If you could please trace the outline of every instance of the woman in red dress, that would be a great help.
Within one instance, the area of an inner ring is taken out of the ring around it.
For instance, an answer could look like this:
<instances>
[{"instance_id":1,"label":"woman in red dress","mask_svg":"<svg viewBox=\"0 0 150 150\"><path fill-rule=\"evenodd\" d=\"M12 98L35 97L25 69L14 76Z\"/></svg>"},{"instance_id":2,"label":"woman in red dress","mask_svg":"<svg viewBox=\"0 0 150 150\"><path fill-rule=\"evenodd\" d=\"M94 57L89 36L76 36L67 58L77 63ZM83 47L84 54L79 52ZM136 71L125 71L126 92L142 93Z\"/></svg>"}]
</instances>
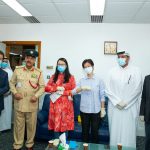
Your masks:
<instances>
[{"instance_id":1,"label":"woman in red dress","mask_svg":"<svg viewBox=\"0 0 150 150\"><path fill-rule=\"evenodd\" d=\"M48 129L50 130L54 130L54 134L55 138L59 138L58 137L61 133L66 132L70 130L74 130L74 114L72 96L71 92L75 87L75 81L74 77L70 74L68 64L66 59L65 58L61 58L57 60L57 65L55 73L50 79L46 87L45 86L45 91L51 93L51 94L54 93L60 94L60 97L54 102L50 101L50 105L48 123Z\"/></svg>"}]
</instances>

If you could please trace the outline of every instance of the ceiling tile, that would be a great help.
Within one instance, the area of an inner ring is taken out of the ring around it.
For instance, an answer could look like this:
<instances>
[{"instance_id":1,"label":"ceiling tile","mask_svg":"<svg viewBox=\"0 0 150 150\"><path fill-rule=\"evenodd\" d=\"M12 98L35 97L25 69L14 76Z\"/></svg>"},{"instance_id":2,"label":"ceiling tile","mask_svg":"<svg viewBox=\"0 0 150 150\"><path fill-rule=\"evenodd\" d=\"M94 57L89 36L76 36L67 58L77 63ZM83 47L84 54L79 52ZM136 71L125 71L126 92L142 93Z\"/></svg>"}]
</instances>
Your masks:
<instances>
[{"instance_id":1,"label":"ceiling tile","mask_svg":"<svg viewBox=\"0 0 150 150\"><path fill-rule=\"evenodd\" d=\"M140 19L142 23L142 21L146 21L150 20L150 3L145 3L142 8L138 11L134 19L134 21L140 21Z\"/></svg>"},{"instance_id":2,"label":"ceiling tile","mask_svg":"<svg viewBox=\"0 0 150 150\"><path fill-rule=\"evenodd\" d=\"M114 18L108 18L110 19L105 18L103 19L103 23L117 23L115 22L122 23L127 23L132 22L130 21L132 20L127 17L118 17Z\"/></svg>"},{"instance_id":3,"label":"ceiling tile","mask_svg":"<svg viewBox=\"0 0 150 150\"><path fill-rule=\"evenodd\" d=\"M58 9L60 13L65 21L66 22L68 22L72 20L72 21L74 20L78 21L76 20L87 20L88 23L90 18L90 17L88 4L86 3L75 4L71 3L57 3L56 6Z\"/></svg>"},{"instance_id":4,"label":"ceiling tile","mask_svg":"<svg viewBox=\"0 0 150 150\"><path fill-rule=\"evenodd\" d=\"M90 0L51 0L55 3L81 3L89 1Z\"/></svg>"},{"instance_id":5,"label":"ceiling tile","mask_svg":"<svg viewBox=\"0 0 150 150\"><path fill-rule=\"evenodd\" d=\"M36 3L38 4L25 4L23 5L32 15L36 17L37 16L59 16L59 14L56 9L54 5L55 4L49 3L40 3L42 4Z\"/></svg>"},{"instance_id":6,"label":"ceiling tile","mask_svg":"<svg viewBox=\"0 0 150 150\"><path fill-rule=\"evenodd\" d=\"M45 3L51 3L53 1L51 0L16 0L21 4L32 4Z\"/></svg>"},{"instance_id":7,"label":"ceiling tile","mask_svg":"<svg viewBox=\"0 0 150 150\"><path fill-rule=\"evenodd\" d=\"M20 16L20 15L8 6L6 5L0 5L0 17L4 16L2 17L13 16Z\"/></svg>"},{"instance_id":8,"label":"ceiling tile","mask_svg":"<svg viewBox=\"0 0 150 150\"><path fill-rule=\"evenodd\" d=\"M37 19L42 23L63 23L63 21L60 17L48 16L36 16Z\"/></svg>"},{"instance_id":9,"label":"ceiling tile","mask_svg":"<svg viewBox=\"0 0 150 150\"><path fill-rule=\"evenodd\" d=\"M0 24L17 24L24 23L28 23L24 18L20 16L21 17L0 17Z\"/></svg>"},{"instance_id":10,"label":"ceiling tile","mask_svg":"<svg viewBox=\"0 0 150 150\"><path fill-rule=\"evenodd\" d=\"M0 0L0 5L5 5L5 3L4 2Z\"/></svg>"},{"instance_id":11,"label":"ceiling tile","mask_svg":"<svg viewBox=\"0 0 150 150\"><path fill-rule=\"evenodd\" d=\"M104 18L109 19L118 17L122 17L126 16L127 17L132 18L143 4L144 3L108 3L105 9L104 16Z\"/></svg>"},{"instance_id":12,"label":"ceiling tile","mask_svg":"<svg viewBox=\"0 0 150 150\"><path fill-rule=\"evenodd\" d=\"M140 2L145 2L145 0L108 0L108 2L116 2L121 3L119 2L124 2L131 3L129 2L133 3L131 2L137 2L135 3Z\"/></svg>"},{"instance_id":13,"label":"ceiling tile","mask_svg":"<svg viewBox=\"0 0 150 150\"><path fill-rule=\"evenodd\" d=\"M146 2L148 3L145 3L141 9L137 12L137 16L142 17L150 17L150 2Z\"/></svg>"}]
</instances>

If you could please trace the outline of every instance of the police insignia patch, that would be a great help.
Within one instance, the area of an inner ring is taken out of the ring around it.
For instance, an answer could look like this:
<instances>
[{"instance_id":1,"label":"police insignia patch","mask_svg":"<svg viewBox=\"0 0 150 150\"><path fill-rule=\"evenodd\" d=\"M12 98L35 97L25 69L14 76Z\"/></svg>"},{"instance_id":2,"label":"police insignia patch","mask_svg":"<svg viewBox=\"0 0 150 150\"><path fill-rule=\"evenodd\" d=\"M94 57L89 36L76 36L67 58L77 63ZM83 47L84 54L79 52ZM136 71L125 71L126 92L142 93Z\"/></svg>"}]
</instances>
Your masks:
<instances>
[{"instance_id":1,"label":"police insignia patch","mask_svg":"<svg viewBox=\"0 0 150 150\"><path fill-rule=\"evenodd\" d=\"M32 74L31 77L32 78L37 78L37 75L36 74Z\"/></svg>"}]
</instances>

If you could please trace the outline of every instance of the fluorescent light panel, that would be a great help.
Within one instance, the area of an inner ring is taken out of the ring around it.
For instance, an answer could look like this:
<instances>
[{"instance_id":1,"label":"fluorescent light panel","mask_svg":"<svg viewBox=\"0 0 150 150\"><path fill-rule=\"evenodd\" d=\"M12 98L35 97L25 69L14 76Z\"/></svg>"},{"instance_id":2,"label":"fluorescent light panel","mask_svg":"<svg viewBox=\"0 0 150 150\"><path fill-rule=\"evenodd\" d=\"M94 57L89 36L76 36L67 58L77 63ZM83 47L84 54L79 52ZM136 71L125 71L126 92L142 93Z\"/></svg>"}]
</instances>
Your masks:
<instances>
[{"instance_id":1,"label":"fluorescent light panel","mask_svg":"<svg viewBox=\"0 0 150 150\"><path fill-rule=\"evenodd\" d=\"M90 7L91 15L97 15L95 16L99 15L103 15L104 14L105 0L90 0Z\"/></svg>"},{"instance_id":2,"label":"fluorescent light panel","mask_svg":"<svg viewBox=\"0 0 150 150\"><path fill-rule=\"evenodd\" d=\"M14 10L19 14L22 16L32 16L20 3L15 0L1 0L4 2L10 7Z\"/></svg>"}]
</instances>

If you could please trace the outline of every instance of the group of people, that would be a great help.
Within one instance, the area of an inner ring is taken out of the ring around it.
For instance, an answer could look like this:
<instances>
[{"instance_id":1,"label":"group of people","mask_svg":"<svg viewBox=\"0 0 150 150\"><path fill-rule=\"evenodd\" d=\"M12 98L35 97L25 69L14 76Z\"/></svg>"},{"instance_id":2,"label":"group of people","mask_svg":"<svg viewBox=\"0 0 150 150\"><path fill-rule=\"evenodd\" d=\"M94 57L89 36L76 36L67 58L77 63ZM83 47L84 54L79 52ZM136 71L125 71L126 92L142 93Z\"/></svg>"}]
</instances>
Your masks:
<instances>
[{"instance_id":1,"label":"group of people","mask_svg":"<svg viewBox=\"0 0 150 150\"><path fill-rule=\"evenodd\" d=\"M74 76L70 72L67 60L63 58L58 59L56 66L55 72L51 77L46 86L44 82L42 71L34 66L38 52L34 50L26 50L25 65L17 67L12 75L4 69L3 64L8 63L8 60L4 58L4 53L0 53L0 102L0 129L1 127L1 122L5 122L6 117L3 117L3 114L13 102L10 99L10 105L5 104L5 97L12 93L14 97L14 142L13 146L14 150L19 150L22 148L24 141L24 136L25 128L26 126L27 135L26 146L27 150L33 150L35 131L36 131L36 127L38 104L39 97L45 92L51 93L50 98L50 105L48 121L48 129L54 131L54 137L57 138L63 133L67 135L69 130L74 130L74 118L73 99L73 95L77 94L81 94L80 110L82 129L82 141L88 143L89 141L89 135L91 131L91 142L98 143L98 134L100 119L106 116L105 97L108 97L108 114L110 138L110 145L119 145L136 148L136 129L139 112L140 107L140 119L145 122L146 139L145 146L145 150L150 150L150 76L145 76L144 87L142 80L142 74L138 68L130 65L130 57L129 53L122 51L117 53L117 57L118 65L109 72L106 83L95 74L94 69L94 62L90 59L85 59L82 63L82 67L84 71L84 77L76 84ZM10 74L12 78L7 78ZM10 85L10 92L9 93L9 87ZM143 92L141 91L143 86ZM7 66L6 68L11 68ZM141 99L142 96L142 103Z\"/></svg>"}]
</instances>

